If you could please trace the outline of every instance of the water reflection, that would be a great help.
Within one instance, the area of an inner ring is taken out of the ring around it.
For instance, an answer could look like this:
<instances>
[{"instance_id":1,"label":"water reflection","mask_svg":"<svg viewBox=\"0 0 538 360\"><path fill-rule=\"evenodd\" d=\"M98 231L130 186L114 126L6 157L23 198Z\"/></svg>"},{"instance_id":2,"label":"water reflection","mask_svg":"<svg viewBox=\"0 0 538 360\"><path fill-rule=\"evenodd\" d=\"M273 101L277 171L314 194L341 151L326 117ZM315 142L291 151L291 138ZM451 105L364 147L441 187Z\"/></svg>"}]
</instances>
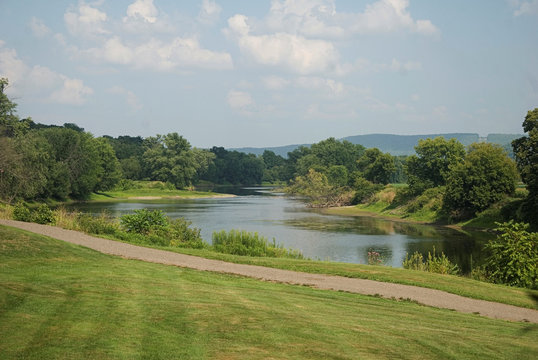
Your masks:
<instances>
[{"instance_id":1,"label":"water reflection","mask_svg":"<svg viewBox=\"0 0 538 360\"><path fill-rule=\"evenodd\" d=\"M256 231L269 239L274 238L285 246L301 250L305 256L316 259L358 263L367 263L367 252L373 250L379 252L387 265L400 267L406 255L418 251L426 255L435 246L437 252L443 252L464 270L468 272L471 256L475 265L482 260L481 247L490 235L479 232L469 234L447 228L390 221L367 217L350 217L327 215L306 208L302 202L272 193L270 188L218 188L223 192L232 192L243 194L234 198L174 200L164 202L144 201L113 203L98 203L76 204L71 206L88 213L98 213L105 209L117 217L139 208L160 209L172 218L183 217L193 222L194 226L199 227L203 238L210 243L213 231L237 229Z\"/></svg>"}]
</instances>

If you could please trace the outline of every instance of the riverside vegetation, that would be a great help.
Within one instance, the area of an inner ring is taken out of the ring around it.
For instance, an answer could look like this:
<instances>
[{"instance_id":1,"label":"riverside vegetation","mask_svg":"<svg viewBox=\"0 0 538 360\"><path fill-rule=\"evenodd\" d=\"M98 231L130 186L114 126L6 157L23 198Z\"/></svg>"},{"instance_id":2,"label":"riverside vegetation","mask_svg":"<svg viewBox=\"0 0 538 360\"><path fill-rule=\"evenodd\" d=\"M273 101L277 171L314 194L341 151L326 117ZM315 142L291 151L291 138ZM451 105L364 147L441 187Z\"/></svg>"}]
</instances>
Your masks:
<instances>
[{"instance_id":1,"label":"riverside vegetation","mask_svg":"<svg viewBox=\"0 0 538 360\"><path fill-rule=\"evenodd\" d=\"M111 218L106 212L99 216L77 213L69 213L62 208L51 210L45 204L30 210L23 204L13 207L4 207L0 214L1 218L12 218L24 221L35 221L45 219L44 223L54 224L64 228L81 231L110 239L192 255L231 262L264 266L297 271L353 277L433 288L469 297L527 307L535 306L528 296L528 292L516 287L512 288L492 284L489 282L504 283L503 277L496 278L491 275L501 268L513 273L521 274L524 267L526 279L531 279L530 289L537 287L531 280L536 278L536 260L538 255L533 244L537 239L519 227L512 231L512 224L506 224L508 236L514 239L509 247L496 245L498 251L488 266L476 267L470 277L446 277L447 274L456 274L455 267L444 255L430 254L422 265L422 255L414 254L411 260L403 264L406 269L423 271L411 271L381 265L383 260L373 251L368 259L369 264L377 266L336 263L304 259L300 253L294 250L283 249L274 239L270 242L254 233L235 230L228 232L221 231L213 233L213 246L209 246L200 239L198 229L190 227L190 223L183 219L171 220L159 211L138 210L132 214L125 215L118 219ZM525 247L528 251L521 254L519 239L523 237L528 240ZM519 262L512 262L516 254ZM505 244L505 235L500 243ZM511 266L505 266L507 262L511 262ZM521 283L511 285L526 286ZM538 291L533 292L538 297Z\"/></svg>"}]
</instances>

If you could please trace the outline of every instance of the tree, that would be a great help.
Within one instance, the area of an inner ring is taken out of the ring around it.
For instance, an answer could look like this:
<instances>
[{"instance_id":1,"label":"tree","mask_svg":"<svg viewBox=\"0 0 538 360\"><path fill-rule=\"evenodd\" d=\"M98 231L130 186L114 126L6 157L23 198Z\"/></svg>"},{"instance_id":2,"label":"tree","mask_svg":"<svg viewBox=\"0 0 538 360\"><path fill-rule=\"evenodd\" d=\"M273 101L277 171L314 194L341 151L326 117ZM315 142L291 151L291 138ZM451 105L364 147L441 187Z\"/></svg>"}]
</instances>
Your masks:
<instances>
[{"instance_id":1,"label":"tree","mask_svg":"<svg viewBox=\"0 0 538 360\"><path fill-rule=\"evenodd\" d=\"M503 148L499 145L487 143L476 143L470 145L466 156L463 162L453 165L447 179L444 201L444 208L450 212L452 218L461 219L472 217L477 212L484 210L507 195L514 193L517 176L517 171L514 163L507 155Z\"/></svg>"},{"instance_id":2,"label":"tree","mask_svg":"<svg viewBox=\"0 0 538 360\"><path fill-rule=\"evenodd\" d=\"M303 196L307 198L311 207L325 207L346 205L350 203L353 193L350 191L343 192L341 188L331 185L328 180L326 175L311 169L306 175L296 177L290 186L286 190L288 193Z\"/></svg>"},{"instance_id":3,"label":"tree","mask_svg":"<svg viewBox=\"0 0 538 360\"><path fill-rule=\"evenodd\" d=\"M104 191L112 189L122 178L122 173L120 164L115 154L114 150L106 138L98 138L93 140L95 144L98 156L99 166L97 183L94 189L96 191Z\"/></svg>"},{"instance_id":4,"label":"tree","mask_svg":"<svg viewBox=\"0 0 538 360\"><path fill-rule=\"evenodd\" d=\"M373 183L380 184L388 184L391 180L396 170L396 168L393 156L387 153L382 153L378 148L371 148L366 150L359 160L357 162L359 169L362 173L365 179Z\"/></svg>"},{"instance_id":5,"label":"tree","mask_svg":"<svg viewBox=\"0 0 538 360\"><path fill-rule=\"evenodd\" d=\"M184 188L191 185L196 176L197 170L200 166L196 161L194 154L188 141L177 133L170 133L166 135L158 135L155 137L149 137L145 139L145 145L146 149L143 156L144 164L147 173L151 180L163 181L172 183L177 188Z\"/></svg>"},{"instance_id":6,"label":"tree","mask_svg":"<svg viewBox=\"0 0 538 360\"><path fill-rule=\"evenodd\" d=\"M465 147L455 139L446 140L442 136L437 138L420 140L415 148L417 155L409 156L406 162L406 170L408 177L408 182L411 192L418 195L428 188L445 185L452 166L462 162L465 155Z\"/></svg>"},{"instance_id":7,"label":"tree","mask_svg":"<svg viewBox=\"0 0 538 360\"><path fill-rule=\"evenodd\" d=\"M66 194L76 199L84 199L88 197L95 188L99 180L99 175L102 171L97 146L92 135L88 133L60 127L38 130L38 134L44 137L48 142L50 146L50 153L51 159L55 162L48 176L48 182L45 197L52 196L61 199L65 198Z\"/></svg>"},{"instance_id":8,"label":"tree","mask_svg":"<svg viewBox=\"0 0 538 360\"><path fill-rule=\"evenodd\" d=\"M512 145L518 169L520 173L522 181L527 185L528 194L521 207L521 211L523 220L531 224L533 228L538 229L538 108L528 112L523 123L523 129L528 135L512 141Z\"/></svg>"},{"instance_id":9,"label":"tree","mask_svg":"<svg viewBox=\"0 0 538 360\"><path fill-rule=\"evenodd\" d=\"M340 141L333 138L329 138L312 145L309 150L302 149L303 156L297 160L296 170L298 175L305 175L311 169L315 169L318 171L324 172L333 165L342 165L350 172L357 170L357 161L365 151L363 145L356 145L346 140Z\"/></svg>"},{"instance_id":10,"label":"tree","mask_svg":"<svg viewBox=\"0 0 538 360\"><path fill-rule=\"evenodd\" d=\"M10 100L5 93L5 91L8 87L9 83L7 78L0 78L0 136L16 137L25 133L29 128L32 119L27 119L19 120L19 118L16 114L16 110L17 104Z\"/></svg>"}]
</instances>

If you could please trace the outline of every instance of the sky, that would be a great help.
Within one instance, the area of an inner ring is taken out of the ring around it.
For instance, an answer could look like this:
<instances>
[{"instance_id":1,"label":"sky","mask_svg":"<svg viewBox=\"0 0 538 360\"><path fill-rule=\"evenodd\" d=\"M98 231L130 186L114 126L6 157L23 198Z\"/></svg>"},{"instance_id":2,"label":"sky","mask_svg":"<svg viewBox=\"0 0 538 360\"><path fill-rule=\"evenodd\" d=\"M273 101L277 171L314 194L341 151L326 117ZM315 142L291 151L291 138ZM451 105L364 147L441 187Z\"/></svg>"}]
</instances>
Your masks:
<instances>
[{"instance_id":1,"label":"sky","mask_svg":"<svg viewBox=\"0 0 538 360\"><path fill-rule=\"evenodd\" d=\"M177 132L197 147L264 147L317 142L327 138L376 133L407 134L430 134L454 132L489 133L522 133L522 122L527 111L538 107L538 0L255 0L112 0L88 1L66 0L0 0L0 76L9 79L8 96L18 104L18 115L45 124L75 123L96 136L111 135L149 136Z\"/></svg>"}]
</instances>

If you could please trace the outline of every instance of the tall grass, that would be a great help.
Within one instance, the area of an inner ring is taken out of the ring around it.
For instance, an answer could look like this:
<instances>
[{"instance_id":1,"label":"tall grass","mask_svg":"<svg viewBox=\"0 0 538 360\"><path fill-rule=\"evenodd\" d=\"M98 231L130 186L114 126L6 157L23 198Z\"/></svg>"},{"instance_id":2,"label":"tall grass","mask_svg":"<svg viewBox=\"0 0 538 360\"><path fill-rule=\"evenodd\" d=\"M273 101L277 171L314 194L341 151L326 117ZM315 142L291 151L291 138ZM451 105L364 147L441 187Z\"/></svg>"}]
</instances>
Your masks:
<instances>
[{"instance_id":1,"label":"tall grass","mask_svg":"<svg viewBox=\"0 0 538 360\"><path fill-rule=\"evenodd\" d=\"M406 253L406 257L403 263L403 267L406 269L426 271L434 273L455 275L459 274L459 270L458 265L452 263L446 256L443 252L439 255L436 254L435 246L433 249L433 254L430 252L428 252L428 256L425 260L420 252L416 252L410 257Z\"/></svg>"},{"instance_id":2,"label":"tall grass","mask_svg":"<svg viewBox=\"0 0 538 360\"><path fill-rule=\"evenodd\" d=\"M213 249L218 252L229 254L245 256L278 257L285 257L289 258L302 259L303 255L299 251L290 249L285 249L281 244L277 244L274 238L272 243L268 242L266 238L255 232L254 233L241 230L231 230L227 232L224 230L217 232L213 232L212 239Z\"/></svg>"}]
</instances>

